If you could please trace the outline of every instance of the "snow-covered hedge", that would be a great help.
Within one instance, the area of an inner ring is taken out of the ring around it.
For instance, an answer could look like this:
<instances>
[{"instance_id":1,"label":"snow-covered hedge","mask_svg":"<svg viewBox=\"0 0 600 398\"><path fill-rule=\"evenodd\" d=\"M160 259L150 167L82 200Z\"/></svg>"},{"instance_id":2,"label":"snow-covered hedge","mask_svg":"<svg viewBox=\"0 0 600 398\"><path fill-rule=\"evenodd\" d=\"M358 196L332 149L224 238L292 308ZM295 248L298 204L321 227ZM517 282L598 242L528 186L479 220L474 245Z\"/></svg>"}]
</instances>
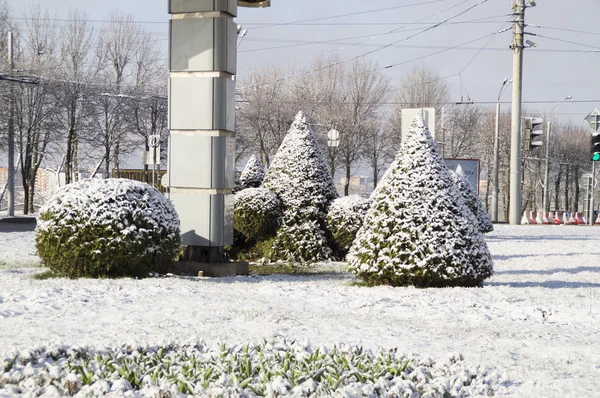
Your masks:
<instances>
[{"instance_id":1,"label":"snow-covered hedge","mask_svg":"<svg viewBox=\"0 0 600 398\"><path fill-rule=\"evenodd\" d=\"M264 168L262 164L256 155L252 155L241 174L240 179L240 185L242 189L249 188L257 188L262 185L265 174Z\"/></svg>"},{"instance_id":2,"label":"snow-covered hedge","mask_svg":"<svg viewBox=\"0 0 600 398\"><path fill-rule=\"evenodd\" d=\"M436 286L477 286L493 273L491 256L473 213L468 209L442 158L438 149L422 119L416 118L396 159L382 181L373 198L373 203L348 255L349 269L371 284L412 285L421 287Z\"/></svg>"},{"instance_id":3,"label":"snow-covered hedge","mask_svg":"<svg viewBox=\"0 0 600 398\"><path fill-rule=\"evenodd\" d=\"M451 171L452 177L464 199L465 203L476 218L480 232L485 233L493 231L493 225L490 218L483 205L476 191L468 181L460 164L455 171Z\"/></svg>"},{"instance_id":4,"label":"snow-covered hedge","mask_svg":"<svg viewBox=\"0 0 600 398\"><path fill-rule=\"evenodd\" d=\"M275 194L268 190L263 188L247 188L235 194L234 209L234 226L236 230L243 234L247 241L260 241L276 234L282 215L281 209L281 203Z\"/></svg>"},{"instance_id":5,"label":"snow-covered hedge","mask_svg":"<svg viewBox=\"0 0 600 398\"><path fill-rule=\"evenodd\" d=\"M62 187L41 209L36 234L36 248L44 264L59 274L70 277L92 277L143 276L152 271L164 272L177 253L180 243L179 218L171 202L155 189L144 183L123 179L88 179Z\"/></svg>"},{"instance_id":6,"label":"snow-covered hedge","mask_svg":"<svg viewBox=\"0 0 600 398\"><path fill-rule=\"evenodd\" d=\"M317 348L295 342L276 341L250 345L209 345L202 343L183 346L149 346L94 349L86 347L41 347L18 353L6 359L0 358L0 368L5 370L0 379L0 396L62 396L66 395L89 396L154 396L250 397L263 396L315 397L333 396L356 397L382 396L397 397L453 397L490 396L505 392L502 383L508 382L494 370L466 363L462 356L456 354L439 361L414 355L401 354L395 349L373 351L344 344Z\"/></svg>"},{"instance_id":7,"label":"snow-covered hedge","mask_svg":"<svg viewBox=\"0 0 600 398\"><path fill-rule=\"evenodd\" d=\"M300 112L296 117L273 160L263 182L263 187L275 193L281 201L284 213L284 221L275 239L270 260L282 260L296 262L313 262L330 258L331 250L325 237L325 222L327 209L332 201L337 198L337 192L323 155L304 114Z\"/></svg>"},{"instance_id":8,"label":"snow-covered hedge","mask_svg":"<svg viewBox=\"0 0 600 398\"><path fill-rule=\"evenodd\" d=\"M362 225L366 214L369 209L371 204L370 200L357 195L342 197L333 201L329 209L327 216L327 229L331 235L341 257L346 255L355 238L358 231Z\"/></svg>"}]
</instances>

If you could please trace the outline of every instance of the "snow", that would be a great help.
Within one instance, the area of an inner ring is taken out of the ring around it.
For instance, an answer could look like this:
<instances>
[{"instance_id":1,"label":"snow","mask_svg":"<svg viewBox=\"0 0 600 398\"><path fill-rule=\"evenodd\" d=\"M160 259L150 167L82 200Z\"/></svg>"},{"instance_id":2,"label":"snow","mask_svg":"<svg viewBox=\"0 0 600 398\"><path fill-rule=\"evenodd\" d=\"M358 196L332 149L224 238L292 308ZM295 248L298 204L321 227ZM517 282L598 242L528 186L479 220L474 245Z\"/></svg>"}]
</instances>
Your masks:
<instances>
[{"instance_id":1,"label":"snow","mask_svg":"<svg viewBox=\"0 0 600 398\"><path fill-rule=\"evenodd\" d=\"M180 278L96 280L32 279L35 270L22 268L0 269L0 359L16 348L29 348L41 344L121 346L126 343L157 344L164 342L186 342L198 339L235 344L256 342L276 336L308 341L314 346L344 342L374 348L380 346L437 358L459 353L472 365L480 364L496 369L515 383L507 388L516 397L594 397L600 388L600 269L598 265L600 228L575 226L497 226L486 238L495 263L495 275L485 282L483 288L420 289L387 287L367 288L351 284L355 279L348 273L337 271L315 276L256 276L218 279ZM0 259L34 258L33 233L0 233Z\"/></svg>"}]
</instances>

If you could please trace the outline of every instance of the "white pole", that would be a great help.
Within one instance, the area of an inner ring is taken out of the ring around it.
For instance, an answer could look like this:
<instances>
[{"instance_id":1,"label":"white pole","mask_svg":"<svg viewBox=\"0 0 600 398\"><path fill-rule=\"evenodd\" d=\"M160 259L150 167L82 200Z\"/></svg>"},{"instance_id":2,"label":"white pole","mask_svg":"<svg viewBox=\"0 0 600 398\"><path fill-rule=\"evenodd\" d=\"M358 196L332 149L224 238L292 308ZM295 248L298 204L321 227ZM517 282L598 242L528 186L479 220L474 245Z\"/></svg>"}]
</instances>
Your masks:
<instances>
[{"instance_id":1,"label":"white pole","mask_svg":"<svg viewBox=\"0 0 600 398\"><path fill-rule=\"evenodd\" d=\"M14 128L14 94L13 83L9 83L9 95L8 130L8 177L7 181L8 197L8 217L14 217L15 207L15 196L14 177L15 173L14 156L15 147ZM12 32L8 32L8 53L9 69L11 73L14 68L13 53L13 36Z\"/></svg>"},{"instance_id":2,"label":"white pole","mask_svg":"<svg viewBox=\"0 0 600 398\"><path fill-rule=\"evenodd\" d=\"M590 209L588 213L589 223L590 226L593 226L594 220L594 187L596 182L595 171L596 162L592 160L592 183L590 188L591 192L590 201Z\"/></svg>"},{"instance_id":3,"label":"white pole","mask_svg":"<svg viewBox=\"0 0 600 398\"><path fill-rule=\"evenodd\" d=\"M496 105L495 135L494 144L494 170L493 181L492 204L492 212L491 216L493 222L498 222L498 206L499 184L499 129L500 105L499 100Z\"/></svg>"},{"instance_id":4,"label":"white pole","mask_svg":"<svg viewBox=\"0 0 600 398\"><path fill-rule=\"evenodd\" d=\"M522 95L523 45L523 39L525 20L525 0L517 0L513 6L515 19L514 29L513 58L513 81L512 104L511 145L510 184L510 198L509 221L511 225L520 225L521 221L521 196L522 192L521 187L522 170L521 157L521 129Z\"/></svg>"},{"instance_id":5,"label":"white pole","mask_svg":"<svg viewBox=\"0 0 600 398\"><path fill-rule=\"evenodd\" d=\"M548 120L546 139L546 149L545 170L543 192L543 200L542 211L544 212L549 211L548 183L549 171L549 154L550 142L551 126L552 122Z\"/></svg>"}]
</instances>

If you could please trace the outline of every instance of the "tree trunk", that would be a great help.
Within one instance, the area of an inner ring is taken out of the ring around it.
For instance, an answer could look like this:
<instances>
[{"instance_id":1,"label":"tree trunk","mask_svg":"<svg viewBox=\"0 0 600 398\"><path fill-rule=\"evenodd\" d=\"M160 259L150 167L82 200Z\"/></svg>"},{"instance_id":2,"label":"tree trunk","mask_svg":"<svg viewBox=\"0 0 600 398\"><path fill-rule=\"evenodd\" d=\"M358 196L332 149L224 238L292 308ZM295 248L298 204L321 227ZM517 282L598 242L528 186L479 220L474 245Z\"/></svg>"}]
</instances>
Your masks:
<instances>
[{"instance_id":1,"label":"tree trunk","mask_svg":"<svg viewBox=\"0 0 600 398\"><path fill-rule=\"evenodd\" d=\"M23 182L24 196L23 211L24 215L30 214L28 213L29 205L29 187L26 181L25 182L25 178L23 178Z\"/></svg>"},{"instance_id":2,"label":"tree trunk","mask_svg":"<svg viewBox=\"0 0 600 398\"><path fill-rule=\"evenodd\" d=\"M35 190L35 177L34 175L32 182L31 180L31 185L29 191L28 210L28 214L34 214L35 212L34 206Z\"/></svg>"},{"instance_id":3,"label":"tree trunk","mask_svg":"<svg viewBox=\"0 0 600 398\"><path fill-rule=\"evenodd\" d=\"M569 196L568 198L569 190L569 165L565 165L565 182L564 197L565 211L569 211Z\"/></svg>"},{"instance_id":4,"label":"tree trunk","mask_svg":"<svg viewBox=\"0 0 600 398\"><path fill-rule=\"evenodd\" d=\"M562 177L562 165L559 164L559 167L557 177L555 183L554 207L555 211L556 210L560 209L559 201L560 189L560 185Z\"/></svg>"},{"instance_id":5,"label":"tree trunk","mask_svg":"<svg viewBox=\"0 0 600 398\"><path fill-rule=\"evenodd\" d=\"M488 180L486 185L485 196L484 205L487 213L488 212L489 214L489 206L490 186L490 177L489 170L491 170L491 166L489 161L488 161L486 166L488 171Z\"/></svg>"},{"instance_id":6,"label":"tree trunk","mask_svg":"<svg viewBox=\"0 0 600 398\"><path fill-rule=\"evenodd\" d=\"M79 172L78 151L78 138L76 133L75 135L73 145L73 160L72 158L73 164L73 181L75 182L79 181Z\"/></svg>"},{"instance_id":7,"label":"tree trunk","mask_svg":"<svg viewBox=\"0 0 600 398\"><path fill-rule=\"evenodd\" d=\"M114 169L116 173L116 178L120 178L121 177L120 175L119 156L120 146L120 142L117 141L114 152Z\"/></svg>"},{"instance_id":8,"label":"tree trunk","mask_svg":"<svg viewBox=\"0 0 600 398\"><path fill-rule=\"evenodd\" d=\"M349 162L346 162L346 179L344 187L344 195L347 196L349 195L349 189L351 174L351 170Z\"/></svg>"},{"instance_id":9,"label":"tree trunk","mask_svg":"<svg viewBox=\"0 0 600 398\"><path fill-rule=\"evenodd\" d=\"M72 128L69 128L67 139L67 143L65 163L65 184L67 185L71 183L71 177L73 172L73 168L72 164L73 160L73 134L74 132Z\"/></svg>"},{"instance_id":10,"label":"tree trunk","mask_svg":"<svg viewBox=\"0 0 600 398\"><path fill-rule=\"evenodd\" d=\"M578 209L580 194L579 177L579 167L575 165L574 174L575 187L574 210L576 212L578 212Z\"/></svg>"}]
</instances>

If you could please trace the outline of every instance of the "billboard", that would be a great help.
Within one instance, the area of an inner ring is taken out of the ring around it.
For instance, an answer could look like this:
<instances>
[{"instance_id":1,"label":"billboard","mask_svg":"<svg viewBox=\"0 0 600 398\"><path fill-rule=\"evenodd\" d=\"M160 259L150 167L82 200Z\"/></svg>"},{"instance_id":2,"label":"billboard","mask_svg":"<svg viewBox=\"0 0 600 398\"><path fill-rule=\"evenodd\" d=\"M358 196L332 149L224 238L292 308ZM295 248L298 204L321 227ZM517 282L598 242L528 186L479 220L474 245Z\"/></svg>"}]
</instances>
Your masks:
<instances>
[{"instance_id":1,"label":"billboard","mask_svg":"<svg viewBox=\"0 0 600 398\"><path fill-rule=\"evenodd\" d=\"M446 158L445 161L448 168L455 172L459 165L461 166L463 171L466 178L479 195L480 168L480 163L479 159L466 159L450 158Z\"/></svg>"}]
</instances>

